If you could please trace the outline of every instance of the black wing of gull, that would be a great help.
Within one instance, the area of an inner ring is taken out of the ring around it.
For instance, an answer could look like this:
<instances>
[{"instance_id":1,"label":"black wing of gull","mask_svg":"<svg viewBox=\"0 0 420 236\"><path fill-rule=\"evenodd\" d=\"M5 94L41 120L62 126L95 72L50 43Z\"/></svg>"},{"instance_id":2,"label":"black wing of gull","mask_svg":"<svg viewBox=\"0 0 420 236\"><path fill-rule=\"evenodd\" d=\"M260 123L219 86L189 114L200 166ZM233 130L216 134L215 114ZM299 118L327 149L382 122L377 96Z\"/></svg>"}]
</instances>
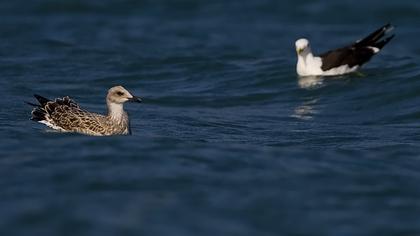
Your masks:
<instances>
[{"instance_id":1,"label":"black wing of gull","mask_svg":"<svg viewBox=\"0 0 420 236\"><path fill-rule=\"evenodd\" d=\"M381 50L395 35L383 38L384 36L394 28L391 24L386 24L363 39L356 42L350 45L344 47L329 51L320 55L322 60L322 64L321 69L325 71L345 65L348 65L350 68L354 66L360 66L362 65L371 59L371 57Z\"/></svg>"}]
</instances>

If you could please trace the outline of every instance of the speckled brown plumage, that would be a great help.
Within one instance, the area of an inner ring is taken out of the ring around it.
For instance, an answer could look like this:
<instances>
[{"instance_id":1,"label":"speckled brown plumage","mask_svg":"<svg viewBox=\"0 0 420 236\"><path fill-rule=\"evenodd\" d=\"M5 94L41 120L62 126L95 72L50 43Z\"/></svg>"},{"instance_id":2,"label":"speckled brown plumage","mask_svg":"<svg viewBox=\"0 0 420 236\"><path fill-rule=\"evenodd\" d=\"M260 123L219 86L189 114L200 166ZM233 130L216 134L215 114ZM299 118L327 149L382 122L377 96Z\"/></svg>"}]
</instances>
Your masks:
<instances>
[{"instance_id":1,"label":"speckled brown plumage","mask_svg":"<svg viewBox=\"0 0 420 236\"><path fill-rule=\"evenodd\" d=\"M62 98L58 98L52 101L38 95L34 95L37 99L40 105L32 104L36 106L32 112L32 120L37 121L57 130L69 132L76 132L91 135L103 136L123 134L130 134L130 125L127 113L123 109L123 103L127 101L135 101L140 102L141 100L131 94L121 86L117 86L110 89L107 96L108 115L103 115L89 112L80 108L79 105L67 96Z\"/></svg>"}]
</instances>

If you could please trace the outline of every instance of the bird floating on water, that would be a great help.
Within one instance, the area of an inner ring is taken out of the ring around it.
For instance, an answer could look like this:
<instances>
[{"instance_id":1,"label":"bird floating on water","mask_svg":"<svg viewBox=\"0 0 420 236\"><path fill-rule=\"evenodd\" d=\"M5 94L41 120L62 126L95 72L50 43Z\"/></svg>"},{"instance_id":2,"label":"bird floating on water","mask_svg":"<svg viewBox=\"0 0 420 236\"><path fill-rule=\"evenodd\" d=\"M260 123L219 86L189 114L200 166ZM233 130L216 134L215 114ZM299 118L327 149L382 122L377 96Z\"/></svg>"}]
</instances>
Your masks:
<instances>
[{"instance_id":1,"label":"bird floating on water","mask_svg":"<svg viewBox=\"0 0 420 236\"><path fill-rule=\"evenodd\" d=\"M310 45L308 40L304 38L297 40L295 44L298 57L296 69L299 76L329 76L340 75L356 71L362 65L370 60L372 56L379 52L395 35L394 34L387 37L385 37L388 33L392 31L394 27L390 24L386 24L366 37L347 46L333 50L328 51L318 56L314 56L311 50Z\"/></svg>"},{"instance_id":2,"label":"bird floating on water","mask_svg":"<svg viewBox=\"0 0 420 236\"><path fill-rule=\"evenodd\" d=\"M39 104L27 103L35 107L32 112L31 120L42 123L53 129L66 132L75 132L90 135L98 136L121 135L131 134L128 114L123 110L123 104L128 101L133 102L141 102L141 99L133 95L122 86L116 86L109 89L106 99L108 110L108 115L103 115L89 112L80 108L78 104L67 96L60 98L56 98L54 101L35 94L34 97L38 100Z\"/></svg>"}]
</instances>

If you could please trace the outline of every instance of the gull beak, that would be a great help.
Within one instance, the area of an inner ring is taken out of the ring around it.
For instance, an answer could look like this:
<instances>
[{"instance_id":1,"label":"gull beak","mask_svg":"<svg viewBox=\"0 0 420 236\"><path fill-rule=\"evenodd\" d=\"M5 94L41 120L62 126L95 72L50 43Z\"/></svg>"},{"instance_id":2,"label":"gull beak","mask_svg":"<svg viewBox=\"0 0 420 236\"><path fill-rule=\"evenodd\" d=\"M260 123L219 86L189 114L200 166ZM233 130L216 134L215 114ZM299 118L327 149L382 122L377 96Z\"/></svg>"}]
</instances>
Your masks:
<instances>
[{"instance_id":1,"label":"gull beak","mask_svg":"<svg viewBox=\"0 0 420 236\"><path fill-rule=\"evenodd\" d=\"M133 102L141 103L142 101L142 99L138 97L134 96L133 97L128 99L128 101Z\"/></svg>"},{"instance_id":2,"label":"gull beak","mask_svg":"<svg viewBox=\"0 0 420 236\"><path fill-rule=\"evenodd\" d=\"M304 49L302 48L297 48L296 50L297 54L301 54L299 53L303 52Z\"/></svg>"}]
</instances>

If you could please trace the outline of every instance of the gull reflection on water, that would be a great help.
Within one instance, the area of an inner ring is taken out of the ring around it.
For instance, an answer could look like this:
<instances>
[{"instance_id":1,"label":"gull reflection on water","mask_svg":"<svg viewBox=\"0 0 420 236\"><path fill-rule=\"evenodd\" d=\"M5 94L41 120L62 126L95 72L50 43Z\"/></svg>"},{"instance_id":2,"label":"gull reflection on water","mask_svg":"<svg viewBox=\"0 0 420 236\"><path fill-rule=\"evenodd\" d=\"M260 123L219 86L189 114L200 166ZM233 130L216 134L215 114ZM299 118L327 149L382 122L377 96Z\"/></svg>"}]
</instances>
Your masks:
<instances>
[{"instance_id":1,"label":"gull reflection on water","mask_svg":"<svg viewBox=\"0 0 420 236\"><path fill-rule=\"evenodd\" d=\"M304 100L300 105L295 108L293 113L291 116L298 119L303 120L309 120L313 119L314 116L320 112L316 109L317 102L318 104L319 98L317 97L311 97ZM316 89L320 88L324 86L324 81L323 77L315 76L309 76L305 77L299 77L298 80L298 84L300 88L310 90Z\"/></svg>"},{"instance_id":2,"label":"gull reflection on water","mask_svg":"<svg viewBox=\"0 0 420 236\"><path fill-rule=\"evenodd\" d=\"M291 116L298 119L305 120L309 120L313 119L314 115L318 114L319 112L320 111L316 110L316 105L319 100L318 98L314 98L304 102L298 106L294 109L294 113Z\"/></svg>"},{"instance_id":3,"label":"gull reflection on water","mask_svg":"<svg viewBox=\"0 0 420 236\"><path fill-rule=\"evenodd\" d=\"M318 88L323 87L324 83L324 78L319 76L308 76L304 77L299 77L298 80L298 84L300 88L305 89L314 89Z\"/></svg>"}]
</instances>

